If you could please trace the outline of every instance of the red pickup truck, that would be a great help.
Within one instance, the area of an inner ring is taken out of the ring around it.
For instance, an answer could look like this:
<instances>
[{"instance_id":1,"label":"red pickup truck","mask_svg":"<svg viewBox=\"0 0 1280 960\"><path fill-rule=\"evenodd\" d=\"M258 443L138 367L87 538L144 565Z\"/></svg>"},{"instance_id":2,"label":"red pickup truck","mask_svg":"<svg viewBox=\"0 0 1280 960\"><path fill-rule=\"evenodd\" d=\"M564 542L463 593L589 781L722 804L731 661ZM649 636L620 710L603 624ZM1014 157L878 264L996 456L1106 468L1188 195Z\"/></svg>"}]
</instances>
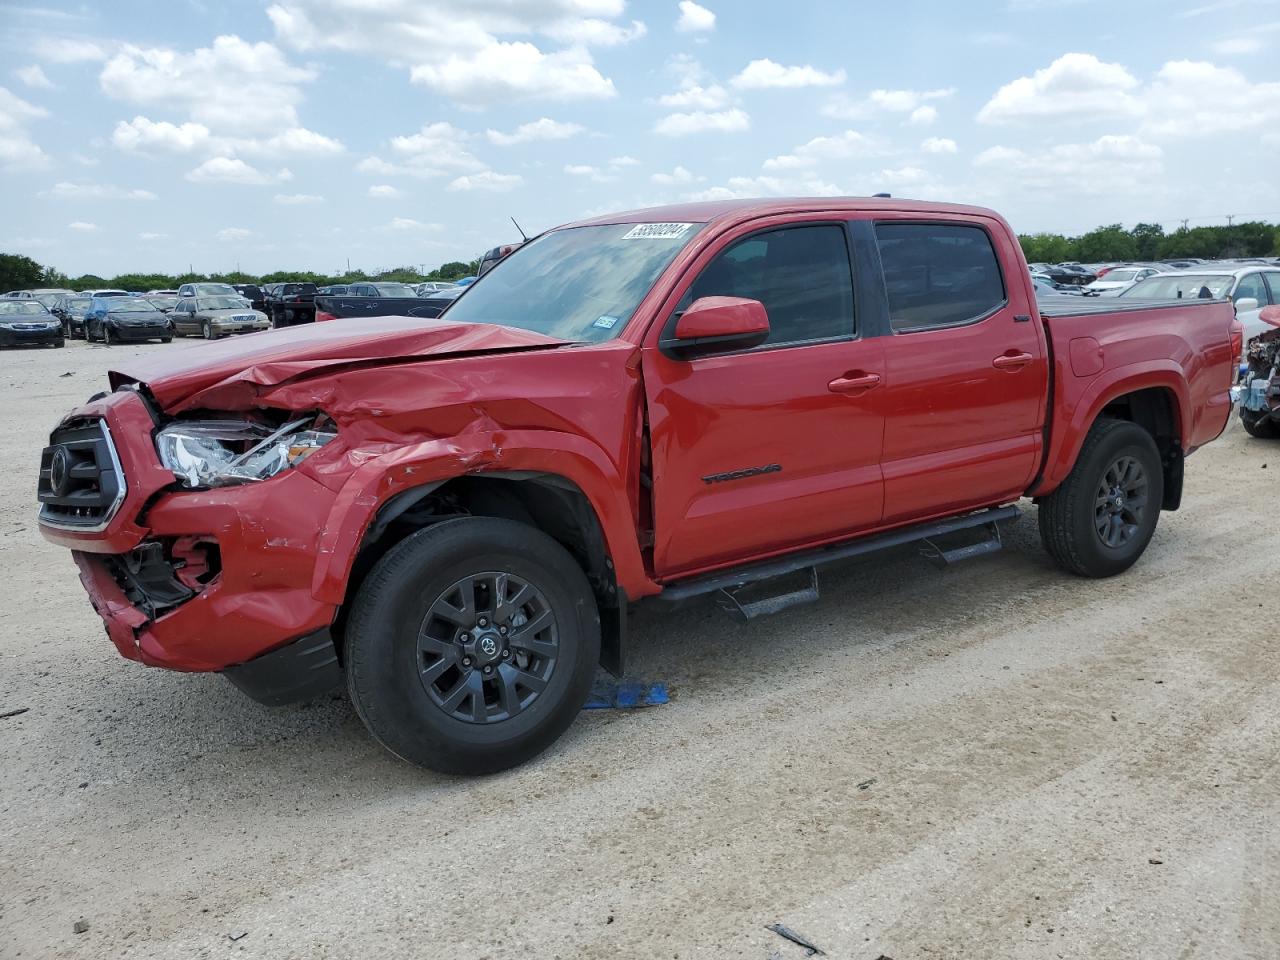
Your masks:
<instances>
[{"instance_id":1,"label":"red pickup truck","mask_svg":"<svg viewBox=\"0 0 1280 960\"><path fill-rule=\"evenodd\" d=\"M506 768L538 753L565 731L586 699L598 666L621 673L629 603L713 593L737 616L754 616L815 595L818 565L916 540L941 562L994 550L1019 498L1034 498L1045 548L1066 571L1095 578L1124 572L1145 551L1161 511L1179 507L1185 458L1225 428L1242 333L1229 301L1071 301L1039 306L1016 237L1001 217L981 208L881 199L704 202L600 217L546 232L502 261L438 319L382 317L292 328L167 354L160 365L119 368L105 392L61 420L40 460L40 528L47 539L72 549L84 585L121 655L156 667L221 673L268 704L311 696L343 680L373 737L398 756L437 770L474 773Z\"/></svg>"}]
</instances>

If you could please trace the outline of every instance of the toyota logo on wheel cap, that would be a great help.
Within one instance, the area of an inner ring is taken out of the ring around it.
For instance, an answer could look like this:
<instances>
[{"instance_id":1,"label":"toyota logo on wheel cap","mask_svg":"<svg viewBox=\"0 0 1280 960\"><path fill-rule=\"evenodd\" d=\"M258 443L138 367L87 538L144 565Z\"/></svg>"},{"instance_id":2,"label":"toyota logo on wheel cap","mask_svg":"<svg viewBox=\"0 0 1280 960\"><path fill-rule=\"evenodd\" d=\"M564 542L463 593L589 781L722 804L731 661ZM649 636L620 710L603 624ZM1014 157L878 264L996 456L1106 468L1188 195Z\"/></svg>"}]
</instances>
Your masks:
<instances>
[{"instance_id":1,"label":"toyota logo on wheel cap","mask_svg":"<svg viewBox=\"0 0 1280 960\"><path fill-rule=\"evenodd\" d=\"M486 636L481 639L479 646L483 654L487 656L493 656L497 650L497 644L494 638L490 636Z\"/></svg>"}]
</instances>

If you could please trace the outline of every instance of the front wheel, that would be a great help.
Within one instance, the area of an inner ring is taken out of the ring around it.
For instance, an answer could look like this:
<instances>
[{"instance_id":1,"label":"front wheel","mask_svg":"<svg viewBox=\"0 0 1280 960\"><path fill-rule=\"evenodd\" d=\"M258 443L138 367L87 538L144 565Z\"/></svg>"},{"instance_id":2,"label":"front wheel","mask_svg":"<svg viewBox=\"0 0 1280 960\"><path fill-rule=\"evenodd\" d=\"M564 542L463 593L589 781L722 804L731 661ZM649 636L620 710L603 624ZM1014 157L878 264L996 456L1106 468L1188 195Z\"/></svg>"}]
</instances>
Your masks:
<instances>
[{"instance_id":1,"label":"front wheel","mask_svg":"<svg viewBox=\"0 0 1280 960\"><path fill-rule=\"evenodd\" d=\"M118 337L114 336L112 330L109 326L104 325L101 330L102 336L102 342L107 346L111 346L118 343Z\"/></svg>"},{"instance_id":2,"label":"front wheel","mask_svg":"<svg viewBox=\"0 0 1280 960\"><path fill-rule=\"evenodd\" d=\"M209 340L215 339L215 335L213 332L210 321L204 320L201 325L202 334L204 339Z\"/></svg>"},{"instance_id":3,"label":"front wheel","mask_svg":"<svg viewBox=\"0 0 1280 960\"><path fill-rule=\"evenodd\" d=\"M1145 550L1154 534L1163 499L1163 474L1160 454L1150 433L1130 421L1103 419L1095 423L1088 433L1072 471L1060 487L1040 502L1039 527L1043 545L1056 562L1069 572L1097 578L1117 575L1132 566Z\"/></svg>"},{"instance_id":4,"label":"front wheel","mask_svg":"<svg viewBox=\"0 0 1280 960\"><path fill-rule=\"evenodd\" d=\"M1280 424L1269 414L1240 408L1240 416L1242 424L1251 437L1262 439L1273 439L1280 438Z\"/></svg>"},{"instance_id":5,"label":"front wheel","mask_svg":"<svg viewBox=\"0 0 1280 960\"><path fill-rule=\"evenodd\" d=\"M443 522L407 537L378 562L357 592L347 627L346 670L352 702L375 739L391 752L408 761L443 773L484 774L516 766L543 751L568 728L586 700L599 658L600 626L594 595L580 566L560 544L534 527L504 519L471 517Z\"/></svg>"}]
</instances>

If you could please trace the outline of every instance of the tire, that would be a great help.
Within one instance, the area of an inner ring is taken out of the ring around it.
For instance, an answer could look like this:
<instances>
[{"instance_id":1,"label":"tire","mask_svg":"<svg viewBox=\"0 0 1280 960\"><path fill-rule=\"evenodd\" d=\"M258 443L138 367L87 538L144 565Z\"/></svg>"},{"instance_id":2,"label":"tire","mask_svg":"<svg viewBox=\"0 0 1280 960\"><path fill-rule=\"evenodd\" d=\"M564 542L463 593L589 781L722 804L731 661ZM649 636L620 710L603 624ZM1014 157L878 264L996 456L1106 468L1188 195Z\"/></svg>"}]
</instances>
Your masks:
<instances>
[{"instance_id":1,"label":"tire","mask_svg":"<svg viewBox=\"0 0 1280 960\"><path fill-rule=\"evenodd\" d=\"M204 320L201 324L201 328L202 336L207 340L214 340L216 337L208 320Z\"/></svg>"},{"instance_id":2,"label":"tire","mask_svg":"<svg viewBox=\"0 0 1280 960\"><path fill-rule=\"evenodd\" d=\"M107 346L115 345L118 341L114 338L110 327L104 325L102 329L102 342Z\"/></svg>"},{"instance_id":3,"label":"tire","mask_svg":"<svg viewBox=\"0 0 1280 960\"><path fill-rule=\"evenodd\" d=\"M65 348L65 338L57 340L54 344L55 348Z\"/></svg>"},{"instance_id":4,"label":"tire","mask_svg":"<svg viewBox=\"0 0 1280 960\"><path fill-rule=\"evenodd\" d=\"M171 336L164 336L159 339L160 344L167 344L171 342L172 338Z\"/></svg>"},{"instance_id":5,"label":"tire","mask_svg":"<svg viewBox=\"0 0 1280 960\"><path fill-rule=\"evenodd\" d=\"M1058 489L1040 501L1038 526L1045 549L1064 570L1082 576L1099 578L1117 575L1132 566L1146 549L1155 530L1163 497L1163 474L1160 454L1150 433L1130 421L1101 419L1091 427L1070 474ZM1141 494L1131 480L1133 468L1140 472ZM1137 507L1138 496L1142 497L1141 509ZM1118 491L1119 497L1105 495ZM1120 475L1121 484L1112 483Z\"/></svg>"},{"instance_id":6,"label":"tire","mask_svg":"<svg viewBox=\"0 0 1280 960\"><path fill-rule=\"evenodd\" d=\"M1269 414L1242 409L1240 411L1240 418L1245 430L1250 436L1260 439L1275 439L1280 438L1280 424Z\"/></svg>"},{"instance_id":7,"label":"tire","mask_svg":"<svg viewBox=\"0 0 1280 960\"><path fill-rule=\"evenodd\" d=\"M376 564L357 592L346 629L345 663L349 692L359 715L380 745L404 760L442 773L475 775L496 772L519 764L542 752L568 729L587 698L599 659L600 625L594 595L580 566L560 544L536 528L505 519L468 517L440 523L405 538ZM504 641L491 632L511 620L471 584L471 578L491 584L498 575L509 577L512 591L522 582L535 590L535 598L516 609L515 623ZM475 626L475 647L463 648L453 639L461 621L434 615L448 597L461 597L460 585L467 585L473 598L471 619L489 613L486 635ZM536 623L549 612L552 620L537 633L539 649L555 651L551 659L535 653L526 633L517 643L520 616ZM491 661L492 675L485 679L479 666L482 641ZM512 678L528 678L544 684L537 692ZM469 648L477 659L462 659Z\"/></svg>"}]
</instances>

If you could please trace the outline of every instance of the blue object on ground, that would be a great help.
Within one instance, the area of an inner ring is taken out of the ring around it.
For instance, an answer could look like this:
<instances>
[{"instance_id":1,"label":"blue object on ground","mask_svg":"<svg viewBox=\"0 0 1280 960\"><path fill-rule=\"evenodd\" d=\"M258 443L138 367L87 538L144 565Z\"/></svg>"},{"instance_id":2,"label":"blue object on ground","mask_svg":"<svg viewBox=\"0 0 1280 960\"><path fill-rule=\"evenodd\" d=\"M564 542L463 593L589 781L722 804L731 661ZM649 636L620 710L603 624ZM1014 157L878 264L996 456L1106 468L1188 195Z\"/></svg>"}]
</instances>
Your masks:
<instances>
[{"instance_id":1,"label":"blue object on ground","mask_svg":"<svg viewBox=\"0 0 1280 960\"><path fill-rule=\"evenodd\" d=\"M583 709L633 709L669 703L669 695L664 682L621 681L600 683L593 688Z\"/></svg>"}]
</instances>

